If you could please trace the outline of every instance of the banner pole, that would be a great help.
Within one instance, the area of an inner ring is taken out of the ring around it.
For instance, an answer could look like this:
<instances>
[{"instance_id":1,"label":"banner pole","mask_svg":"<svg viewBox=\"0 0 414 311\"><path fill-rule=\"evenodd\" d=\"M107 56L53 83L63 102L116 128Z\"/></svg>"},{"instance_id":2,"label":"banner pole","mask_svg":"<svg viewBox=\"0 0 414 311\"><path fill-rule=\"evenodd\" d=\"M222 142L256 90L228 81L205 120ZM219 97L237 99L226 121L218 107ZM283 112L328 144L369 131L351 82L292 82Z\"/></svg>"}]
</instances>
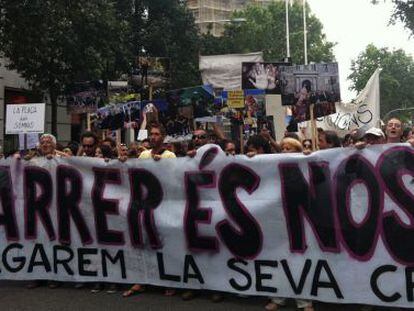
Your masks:
<instances>
[{"instance_id":1,"label":"banner pole","mask_svg":"<svg viewBox=\"0 0 414 311\"><path fill-rule=\"evenodd\" d=\"M308 60L307 43L307 15L306 4L307 6L306 0L303 0L303 19L304 37L304 55L305 65L308 65Z\"/></svg>"},{"instance_id":2,"label":"banner pole","mask_svg":"<svg viewBox=\"0 0 414 311\"><path fill-rule=\"evenodd\" d=\"M241 154L244 154L244 138L243 131L244 127L242 123L239 127L240 137L240 150Z\"/></svg>"},{"instance_id":3,"label":"banner pole","mask_svg":"<svg viewBox=\"0 0 414 311\"><path fill-rule=\"evenodd\" d=\"M317 146L316 139L317 139L316 134L316 125L314 115L314 109L315 105L311 103L310 108L311 133L312 144L312 148L315 152L317 150Z\"/></svg>"},{"instance_id":4,"label":"banner pole","mask_svg":"<svg viewBox=\"0 0 414 311\"><path fill-rule=\"evenodd\" d=\"M121 129L117 129L116 132L116 140L117 144L122 144L122 140Z\"/></svg>"},{"instance_id":5,"label":"banner pole","mask_svg":"<svg viewBox=\"0 0 414 311\"><path fill-rule=\"evenodd\" d=\"M24 136L24 153L27 154L27 152L28 146L27 146L28 144L27 139L28 141L27 137L27 133L25 133Z\"/></svg>"},{"instance_id":6,"label":"banner pole","mask_svg":"<svg viewBox=\"0 0 414 311\"><path fill-rule=\"evenodd\" d=\"M87 113L87 131L91 131L91 118L90 113Z\"/></svg>"}]
</instances>

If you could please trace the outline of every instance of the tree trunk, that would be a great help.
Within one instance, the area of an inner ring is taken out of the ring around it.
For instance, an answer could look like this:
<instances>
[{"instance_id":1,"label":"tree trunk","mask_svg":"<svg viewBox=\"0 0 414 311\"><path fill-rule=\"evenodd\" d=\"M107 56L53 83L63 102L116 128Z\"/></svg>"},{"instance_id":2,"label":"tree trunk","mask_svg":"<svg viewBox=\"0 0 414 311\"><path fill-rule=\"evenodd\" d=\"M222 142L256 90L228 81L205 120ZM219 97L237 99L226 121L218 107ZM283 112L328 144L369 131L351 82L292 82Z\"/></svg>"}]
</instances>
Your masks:
<instances>
[{"instance_id":1,"label":"tree trunk","mask_svg":"<svg viewBox=\"0 0 414 311\"><path fill-rule=\"evenodd\" d=\"M57 115L58 105L57 100L58 102L58 97L55 92L51 91L50 90L51 109L51 131L54 136L58 139L57 124Z\"/></svg>"}]
</instances>

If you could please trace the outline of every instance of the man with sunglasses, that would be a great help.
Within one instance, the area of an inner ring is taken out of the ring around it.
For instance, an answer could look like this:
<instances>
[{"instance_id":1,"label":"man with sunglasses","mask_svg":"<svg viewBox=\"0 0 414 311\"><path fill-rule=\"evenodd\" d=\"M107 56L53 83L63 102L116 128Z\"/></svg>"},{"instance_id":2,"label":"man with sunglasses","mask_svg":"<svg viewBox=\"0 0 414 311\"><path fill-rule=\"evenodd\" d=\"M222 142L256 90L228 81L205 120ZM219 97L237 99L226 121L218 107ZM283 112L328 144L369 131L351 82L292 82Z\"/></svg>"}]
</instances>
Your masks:
<instances>
[{"instance_id":1,"label":"man with sunglasses","mask_svg":"<svg viewBox=\"0 0 414 311\"><path fill-rule=\"evenodd\" d=\"M82 156L91 157L95 157L96 149L98 144L98 140L96 134L92 132L88 131L84 132L81 136L81 147L79 151L78 155Z\"/></svg>"},{"instance_id":2,"label":"man with sunglasses","mask_svg":"<svg viewBox=\"0 0 414 311\"><path fill-rule=\"evenodd\" d=\"M208 136L205 130L201 129L198 129L194 131L192 138L194 145L195 149L197 149L204 145L208 144L209 142Z\"/></svg>"},{"instance_id":3,"label":"man with sunglasses","mask_svg":"<svg viewBox=\"0 0 414 311\"><path fill-rule=\"evenodd\" d=\"M188 147L187 156L192 157L196 156L197 149L209 143L209 139L206 131L202 129L198 129L193 132L192 140L190 143Z\"/></svg>"}]
</instances>

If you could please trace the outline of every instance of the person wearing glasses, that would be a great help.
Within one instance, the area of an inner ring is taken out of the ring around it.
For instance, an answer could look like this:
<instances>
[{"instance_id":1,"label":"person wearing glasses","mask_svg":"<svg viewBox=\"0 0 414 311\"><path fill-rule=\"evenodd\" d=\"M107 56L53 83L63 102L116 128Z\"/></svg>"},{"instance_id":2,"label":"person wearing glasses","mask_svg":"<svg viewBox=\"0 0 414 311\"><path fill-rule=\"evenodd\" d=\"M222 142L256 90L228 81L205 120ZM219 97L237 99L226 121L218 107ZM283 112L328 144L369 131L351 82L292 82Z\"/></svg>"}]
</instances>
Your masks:
<instances>
[{"instance_id":1,"label":"person wearing glasses","mask_svg":"<svg viewBox=\"0 0 414 311\"><path fill-rule=\"evenodd\" d=\"M194 145L195 149L197 149L204 145L209 143L209 141L208 136L206 131L202 129L198 129L194 131L192 138Z\"/></svg>"},{"instance_id":2,"label":"person wearing glasses","mask_svg":"<svg viewBox=\"0 0 414 311\"><path fill-rule=\"evenodd\" d=\"M187 156L191 157L195 156L198 149L204 145L208 144L209 143L209 139L206 131L202 129L198 129L193 132L193 134L192 139L188 146Z\"/></svg>"},{"instance_id":3,"label":"person wearing glasses","mask_svg":"<svg viewBox=\"0 0 414 311\"><path fill-rule=\"evenodd\" d=\"M311 139L306 139L302 141L303 152L306 154L309 154L313 152L312 141Z\"/></svg>"},{"instance_id":4,"label":"person wearing glasses","mask_svg":"<svg viewBox=\"0 0 414 311\"><path fill-rule=\"evenodd\" d=\"M213 123L213 130L210 136L205 129L197 129L193 131L192 141L189 143L188 147L187 156L191 157L195 156L198 149L203 146L210 143L213 143L226 140L226 138L221 128L215 123Z\"/></svg>"},{"instance_id":5,"label":"person wearing glasses","mask_svg":"<svg viewBox=\"0 0 414 311\"><path fill-rule=\"evenodd\" d=\"M95 133L88 131L84 132L81 136L81 147L78 152L78 156L95 157L96 151L96 149L98 145L98 139Z\"/></svg>"}]
</instances>

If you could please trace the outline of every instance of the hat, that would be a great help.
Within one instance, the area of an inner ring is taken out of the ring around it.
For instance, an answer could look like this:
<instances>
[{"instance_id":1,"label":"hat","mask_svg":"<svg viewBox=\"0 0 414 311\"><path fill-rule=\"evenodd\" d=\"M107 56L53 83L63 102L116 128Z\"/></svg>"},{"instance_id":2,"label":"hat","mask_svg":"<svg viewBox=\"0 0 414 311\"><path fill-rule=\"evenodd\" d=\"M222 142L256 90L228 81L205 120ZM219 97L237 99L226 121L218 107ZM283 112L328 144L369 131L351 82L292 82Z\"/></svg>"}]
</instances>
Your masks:
<instances>
[{"instance_id":1,"label":"hat","mask_svg":"<svg viewBox=\"0 0 414 311\"><path fill-rule=\"evenodd\" d=\"M366 136L368 134L375 135L373 136L381 137L385 138L385 136L382 130L378 128L373 127L371 128L365 132L364 136Z\"/></svg>"}]
</instances>

